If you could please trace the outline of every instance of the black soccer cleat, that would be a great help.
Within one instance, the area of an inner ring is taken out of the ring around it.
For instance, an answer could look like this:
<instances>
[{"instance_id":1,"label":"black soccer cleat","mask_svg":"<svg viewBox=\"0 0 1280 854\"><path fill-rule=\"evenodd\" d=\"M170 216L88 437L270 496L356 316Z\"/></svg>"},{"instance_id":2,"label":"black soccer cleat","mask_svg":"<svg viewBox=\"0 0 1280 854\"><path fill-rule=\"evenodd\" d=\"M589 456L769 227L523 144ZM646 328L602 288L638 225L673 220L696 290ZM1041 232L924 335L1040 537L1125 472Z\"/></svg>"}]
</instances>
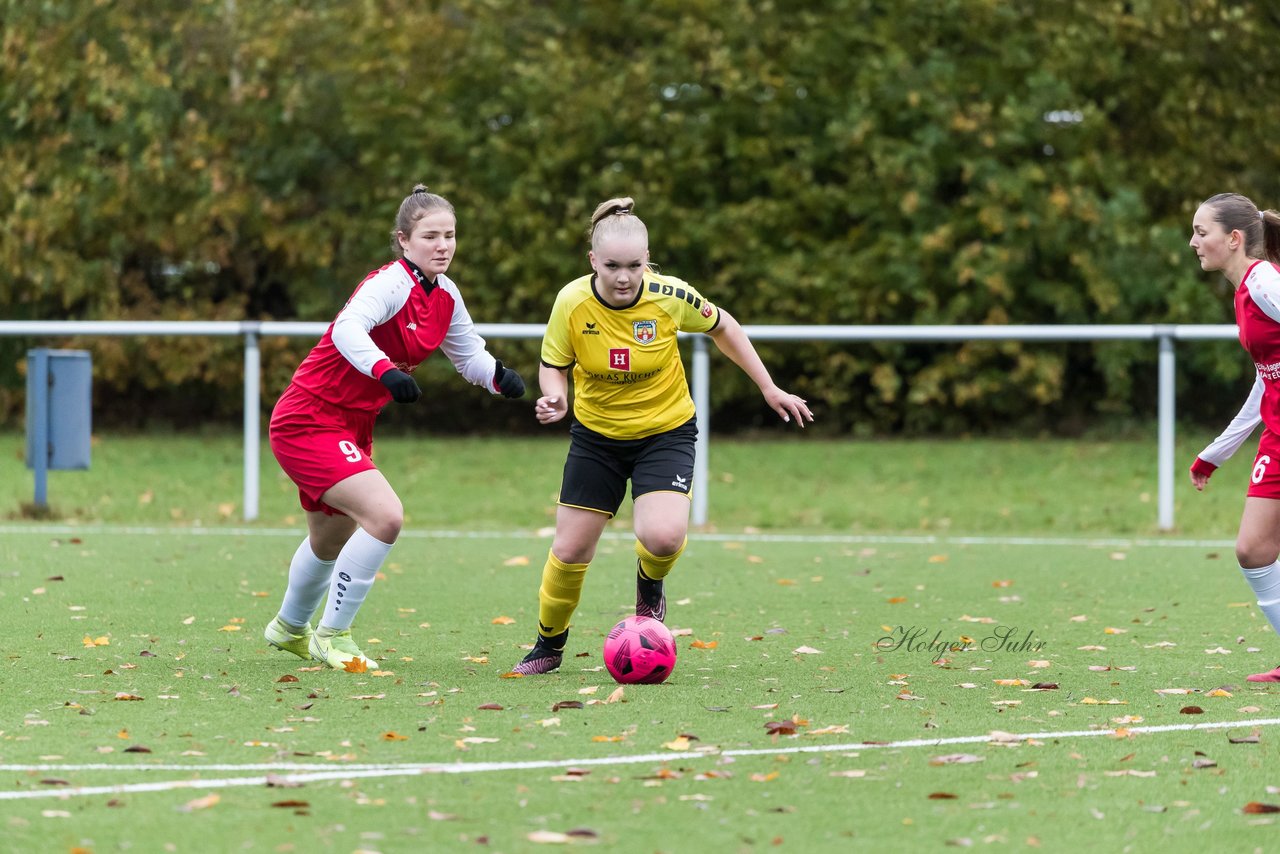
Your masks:
<instances>
[{"instance_id":1,"label":"black soccer cleat","mask_svg":"<svg viewBox=\"0 0 1280 854\"><path fill-rule=\"evenodd\" d=\"M522 661L513 668L512 672L521 675L538 675L547 673L557 670L562 663L564 647L567 641L568 629L558 635L549 638L539 635L532 650L526 655Z\"/></svg>"},{"instance_id":2,"label":"black soccer cleat","mask_svg":"<svg viewBox=\"0 0 1280 854\"><path fill-rule=\"evenodd\" d=\"M637 559L637 570L636 615L655 619L661 622L665 622L666 604L663 581L649 579L645 576L640 568L640 563Z\"/></svg>"}]
</instances>

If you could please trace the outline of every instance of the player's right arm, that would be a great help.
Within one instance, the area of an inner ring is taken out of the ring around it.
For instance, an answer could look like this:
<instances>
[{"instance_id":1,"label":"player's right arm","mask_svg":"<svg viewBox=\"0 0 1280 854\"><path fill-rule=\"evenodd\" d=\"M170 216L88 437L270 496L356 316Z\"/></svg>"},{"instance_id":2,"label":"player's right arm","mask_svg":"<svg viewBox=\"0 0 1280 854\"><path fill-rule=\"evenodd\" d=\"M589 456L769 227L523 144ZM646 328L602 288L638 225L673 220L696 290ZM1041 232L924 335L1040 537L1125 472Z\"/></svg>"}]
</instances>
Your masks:
<instances>
[{"instance_id":1,"label":"player's right arm","mask_svg":"<svg viewBox=\"0 0 1280 854\"><path fill-rule=\"evenodd\" d=\"M562 420L568 413L568 374L576 359L573 337L570 333L570 299L567 287L558 294L545 330L540 356L539 381L541 395L535 404L535 416L540 424L550 424Z\"/></svg>"},{"instance_id":2,"label":"player's right arm","mask_svg":"<svg viewBox=\"0 0 1280 854\"><path fill-rule=\"evenodd\" d=\"M562 420L568 413L568 369L557 368L542 364L539 368L539 381L541 396L535 404L535 415L540 424L550 424Z\"/></svg>"},{"instance_id":3,"label":"player's right arm","mask_svg":"<svg viewBox=\"0 0 1280 854\"><path fill-rule=\"evenodd\" d=\"M394 365L384 352L373 342L370 333L374 328L388 321L403 307L411 292L412 284L407 275L399 275L397 266L393 265L379 271L365 280L335 319L332 330L332 342L344 358L363 374L378 379L389 370L394 369Z\"/></svg>"},{"instance_id":4,"label":"player's right arm","mask_svg":"<svg viewBox=\"0 0 1280 854\"><path fill-rule=\"evenodd\" d=\"M1254 385L1243 406L1224 431L1199 454L1190 468L1190 476L1193 486L1199 491L1203 490L1213 472L1236 452L1254 430L1261 419L1260 408L1265 384L1260 376L1256 376Z\"/></svg>"}]
</instances>

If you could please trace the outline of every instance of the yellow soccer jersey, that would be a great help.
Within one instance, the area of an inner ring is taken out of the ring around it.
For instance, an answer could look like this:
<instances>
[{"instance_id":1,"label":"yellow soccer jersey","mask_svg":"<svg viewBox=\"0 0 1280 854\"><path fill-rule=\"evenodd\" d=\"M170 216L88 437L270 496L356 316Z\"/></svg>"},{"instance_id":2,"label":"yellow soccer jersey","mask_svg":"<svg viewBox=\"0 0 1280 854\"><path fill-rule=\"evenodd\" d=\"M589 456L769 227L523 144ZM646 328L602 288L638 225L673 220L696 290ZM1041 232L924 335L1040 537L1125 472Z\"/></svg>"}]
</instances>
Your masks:
<instances>
[{"instance_id":1,"label":"yellow soccer jersey","mask_svg":"<svg viewBox=\"0 0 1280 854\"><path fill-rule=\"evenodd\" d=\"M677 427L695 415L677 343L676 331L709 332L719 323L719 311L684 281L645 270L641 291L632 305L619 308L609 306L596 295L591 274L567 284L557 296L542 344L541 360L546 366L563 369L573 366L574 415L585 427L614 439L643 438Z\"/></svg>"}]
</instances>

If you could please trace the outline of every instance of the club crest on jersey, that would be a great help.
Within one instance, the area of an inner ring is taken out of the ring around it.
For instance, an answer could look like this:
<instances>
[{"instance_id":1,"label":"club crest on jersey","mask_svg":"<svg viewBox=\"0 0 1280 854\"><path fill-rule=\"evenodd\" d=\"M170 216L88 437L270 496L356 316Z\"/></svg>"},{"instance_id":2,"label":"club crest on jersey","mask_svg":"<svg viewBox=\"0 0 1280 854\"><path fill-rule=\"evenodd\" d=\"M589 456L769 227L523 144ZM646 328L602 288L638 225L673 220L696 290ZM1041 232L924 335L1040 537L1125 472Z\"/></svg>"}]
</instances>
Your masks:
<instances>
[{"instance_id":1,"label":"club crest on jersey","mask_svg":"<svg viewBox=\"0 0 1280 854\"><path fill-rule=\"evenodd\" d=\"M630 348L609 348L609 369L615 371L630 372Z\"/></svg>"},{"instance_id":2,"label":"club crest on jersey","mask_svg":"<svg viewBox=\"0 0 1280 854\"><path fill-rule=\"evenodd\" d=\"M633 321L633 334L636 341L641 344L647 344L651 343L656 339L657 327L657 320L642 320L640 321Z\"/></svg>"}]
</instances>

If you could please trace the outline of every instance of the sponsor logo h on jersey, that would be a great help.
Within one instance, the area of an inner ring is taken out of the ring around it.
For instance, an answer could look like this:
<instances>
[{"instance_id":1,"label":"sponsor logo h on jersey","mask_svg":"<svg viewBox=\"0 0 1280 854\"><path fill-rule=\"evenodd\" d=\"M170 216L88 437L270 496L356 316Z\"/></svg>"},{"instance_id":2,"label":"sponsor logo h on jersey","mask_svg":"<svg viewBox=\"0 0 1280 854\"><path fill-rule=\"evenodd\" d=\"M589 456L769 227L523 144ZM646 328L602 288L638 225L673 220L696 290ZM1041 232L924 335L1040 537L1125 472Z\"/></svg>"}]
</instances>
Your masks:
<instances>
[{"instance_id":1,"label":"sponsor logo h on jersey","mask_svg":"<svg viewBox=\"0 0 1280 854\"><path fill-rule=\"evenodd\" d=\"M609 370L630 372L630 348L609 348Z\"/></svg>"}]
</instances>

